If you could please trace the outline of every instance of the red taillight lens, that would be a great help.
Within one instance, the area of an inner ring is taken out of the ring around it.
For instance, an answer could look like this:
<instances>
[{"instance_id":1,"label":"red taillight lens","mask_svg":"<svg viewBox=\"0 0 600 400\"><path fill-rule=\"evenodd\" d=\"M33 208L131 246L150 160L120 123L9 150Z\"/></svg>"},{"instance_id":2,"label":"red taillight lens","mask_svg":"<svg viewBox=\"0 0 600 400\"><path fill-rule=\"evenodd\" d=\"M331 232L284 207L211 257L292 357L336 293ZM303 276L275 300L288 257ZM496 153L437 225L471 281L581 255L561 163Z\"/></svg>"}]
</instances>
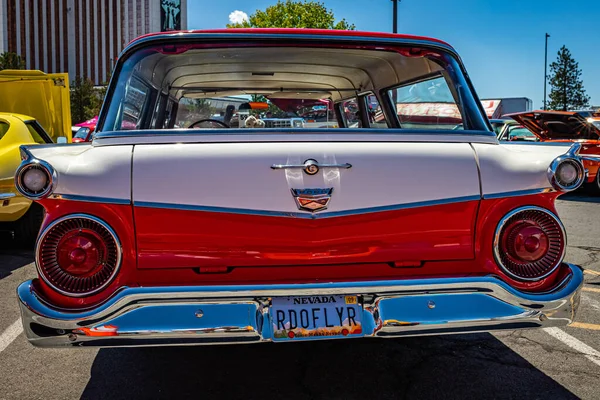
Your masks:
<instances>
[{"instance_id":1,"label":"red taillight lens","mask_svg":"<svg viewBox=\"0 0 600 400\"><path fill-rule=\"evenodd\" d=\"M564 229L558 218L553 213L538 207L523 207L508 214L499 224L496 233L494 248L496 260L508 275L521 280L536 280L544 278L553 272L560 264L564 256L565 246L565 236Z\"/></svg>"},{"instance_id":2,"label":"red taillight lens","mask_svg":"<svg viewBox=\"0 0 600 400\"><path fill-rule=\"evenodd\" d=\"M37 254L37 264L40 275L48 284L58 291L66 295L79 297L88 295L98 292L108 285L117 273L121 259L121 251L117 236L108 225L95 217L84 215L74 215L56 220L44 230L38 241Z\"/></svg>"}]
</instances>

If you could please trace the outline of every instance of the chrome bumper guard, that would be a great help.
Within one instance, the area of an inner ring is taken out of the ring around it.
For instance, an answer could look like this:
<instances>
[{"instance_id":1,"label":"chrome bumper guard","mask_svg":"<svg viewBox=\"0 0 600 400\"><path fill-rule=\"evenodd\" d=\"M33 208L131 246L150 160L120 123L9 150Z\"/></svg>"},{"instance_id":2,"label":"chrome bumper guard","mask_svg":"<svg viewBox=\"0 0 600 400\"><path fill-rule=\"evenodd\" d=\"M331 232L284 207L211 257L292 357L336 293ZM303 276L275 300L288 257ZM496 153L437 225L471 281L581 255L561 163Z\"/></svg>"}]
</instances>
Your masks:
<instances>
[{"instance_id":1,"label":"chrome bumper guard","mask_svg":"<svg viewBox=\"0 0 600 400\"><path fill-rule=\"evenodd\" d=\"M363 336L368 337L393 337L475 332L508 329L562 326L572 322L579 303L583 274L579 267L567 264L570 270L568 276L550 292L534 294L517 291L495 276L411 280L234 286L177 287L127 287L120 290L104 303L92 309L76 312L65 311L51 307L36 293L31 281L24 282L17 289L25 332L32 345L43 347L83 346L132 346L272 342L271 298L279 296L326 295L358 295L363 307Z\"/></svg>"}]
</instances>

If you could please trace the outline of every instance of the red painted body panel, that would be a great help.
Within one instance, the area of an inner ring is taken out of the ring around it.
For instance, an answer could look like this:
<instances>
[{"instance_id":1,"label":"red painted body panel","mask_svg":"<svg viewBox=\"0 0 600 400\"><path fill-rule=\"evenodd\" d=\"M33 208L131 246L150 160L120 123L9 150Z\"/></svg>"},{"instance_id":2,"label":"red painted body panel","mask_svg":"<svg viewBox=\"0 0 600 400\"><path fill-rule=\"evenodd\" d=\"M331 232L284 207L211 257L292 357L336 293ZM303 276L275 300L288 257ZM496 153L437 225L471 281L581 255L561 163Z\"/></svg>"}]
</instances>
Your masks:
<instances>
[{"instance_id":1,"label":"red painted body panel","mask_svg":"<svg viewBox=\"0 0 600 400\"><path fill-rule=\"evenodd\" d=\"M132 206L46 199L39 202L48 210L43 226L67 214L86 213L102 219L114 229L123 246L123 261L117 278L101 293L85 298L71 298L57 293L40 280L35 283L50 303L63 307L83 308L101 302L123 286L156 286L238 284L300 283L329 281L368 280L497 275L516 288L528 291L546 291L565 275L565 268L560 268L550 276L537 282L520 282L507 277L495 262L492 249L493 239L497 224L506 213L521 206L534 205L555 212L554 201L559 192L536 195L477 201L352 216L312 220L261 216L251 216L193 211L162 210L149 208L137 208L134 226ZM404 261L418 266L393 267L394 261ZM135 238L137 232L139 243L137 249ZM412 261L423 261L420 265ZM206 267L228 267L214 269Z\"/></svg>"},{"instance_id":2,"label":"red painted body panel","mask_svg":"<svg viewBox=\"0 0 600 400\"><path fill-rule=\"evenodd\" d=\"M297 219L286 217L272 217L139 207L135 208L139 268L170 268L260 266L314 264L360 263L470 259L474 258L473 243L473 231L479 200L452 204L340 217L316 219Z\"/></svg>"},{"instance_id":3,"label":"red painted body panel","mask_svg":"<svg viewBox=\"0 0 600 400\"><path fill-rule=\"evenodd\" d=\"M137 260L132 207L128 205L120 205L49 199L43 199L38 202L46 209L46 215L41 230L53 221L66 215L79 213L88 214L101 219L113 229L118 237L122 247L122 260L120 269L114 281L103 291L89 297L73 298L62 295L56 292L40 279L37 283L39 288L47 297L52 304L67 307L83 307L103 301L121 286L136 286L136 270Z\"/></svg>"}]
</instances>

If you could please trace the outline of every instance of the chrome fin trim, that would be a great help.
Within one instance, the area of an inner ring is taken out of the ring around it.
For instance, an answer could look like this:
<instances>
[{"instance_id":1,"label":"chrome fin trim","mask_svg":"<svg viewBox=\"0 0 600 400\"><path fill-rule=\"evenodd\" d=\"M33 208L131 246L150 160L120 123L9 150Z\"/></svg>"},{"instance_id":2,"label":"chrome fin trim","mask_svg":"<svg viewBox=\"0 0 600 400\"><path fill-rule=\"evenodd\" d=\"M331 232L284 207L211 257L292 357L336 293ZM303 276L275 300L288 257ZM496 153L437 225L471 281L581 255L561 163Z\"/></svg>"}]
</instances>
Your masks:
<instances>
[{"instance_id":1,"label":"chrome fin trim","mask_svg":"<svg viewBox=\"0 0 600 400\"><path fill-rule=\"evenodd\" d=\"M231 208L211 206L148 202L144 201L135 201L135 207L170 209L192 211L200 211L220 213L251 215L262 216L283 217L311 219L316 219L338 217L371 213L392 211L416 208L429 206L449 204L481 200L479 195L468 196L453 198L400 204L384 206L338 211L324 212L320 214L292 212L235 208Z\"/></svg>"}]
</instances>

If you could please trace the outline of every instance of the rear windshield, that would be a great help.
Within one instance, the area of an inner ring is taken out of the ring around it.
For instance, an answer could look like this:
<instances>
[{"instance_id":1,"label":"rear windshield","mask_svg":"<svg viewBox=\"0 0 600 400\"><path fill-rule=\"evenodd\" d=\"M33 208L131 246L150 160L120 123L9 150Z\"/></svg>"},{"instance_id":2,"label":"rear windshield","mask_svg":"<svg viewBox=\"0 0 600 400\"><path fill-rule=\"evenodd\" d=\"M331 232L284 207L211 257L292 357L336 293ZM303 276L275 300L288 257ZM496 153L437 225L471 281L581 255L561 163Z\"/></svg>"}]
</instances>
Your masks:
<instances>
[{"instance_id":1,"label":"rear windshield","mask_svg":"<svg viewBox=\"0 0 600 400\"><path fill-rule=\"evenodd\" d=\"M205 45L173 46L148 47L139 51L124 60L115 86L109 93L102 131L161 129L191 129L206 130L238 128L247 129L384 129L426 129L458 131L482 115L465 119L468 110L464 103L473 100L456 61L448 54L417 48L371 49L336 46L327 47L287 46L272 45L210 48Z\"/></svg>"}]
</instances>

